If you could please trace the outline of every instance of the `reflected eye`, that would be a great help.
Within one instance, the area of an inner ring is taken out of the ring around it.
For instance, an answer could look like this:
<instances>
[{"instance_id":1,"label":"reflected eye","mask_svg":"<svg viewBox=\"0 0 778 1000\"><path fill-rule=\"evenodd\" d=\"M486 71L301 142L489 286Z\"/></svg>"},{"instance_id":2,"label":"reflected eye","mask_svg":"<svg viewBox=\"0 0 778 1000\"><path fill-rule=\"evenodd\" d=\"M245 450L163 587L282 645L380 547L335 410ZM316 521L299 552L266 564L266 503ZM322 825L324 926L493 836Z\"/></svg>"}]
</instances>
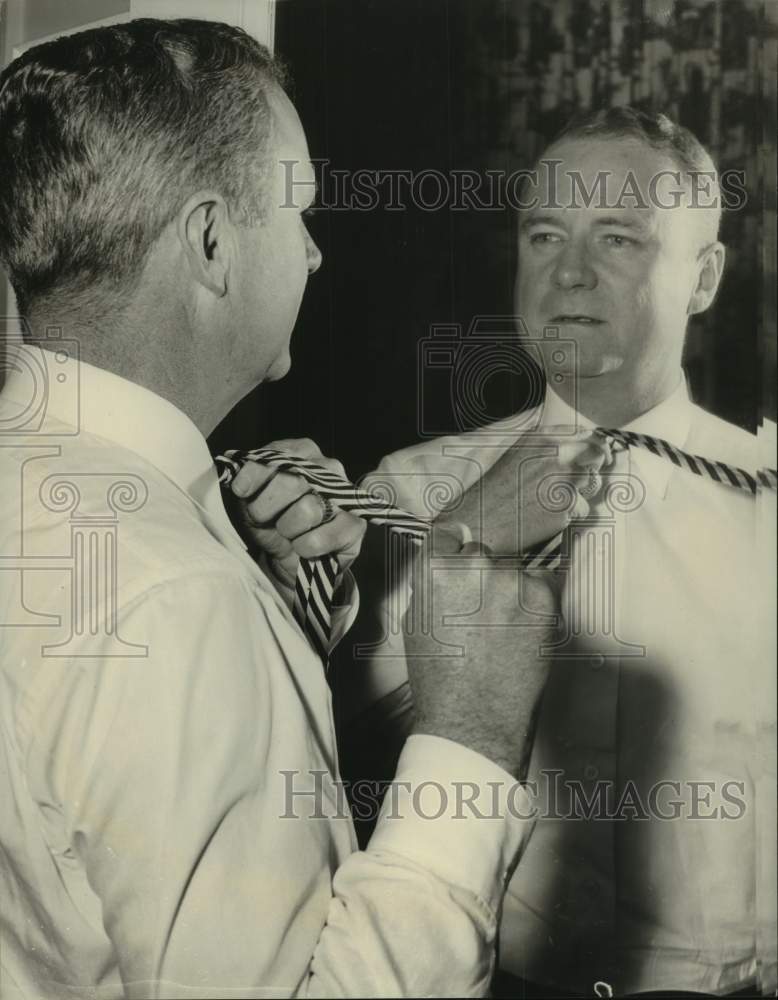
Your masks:
<instances>
[{"instance_id":1,"label":"reflected eye","mask_svg":"<svg viewBox=\"0 0 778 1000\"><path fill-rule=\"evenodd\" d=\"M530 243L534 245L552 243L560 241L562 239L558 234L550 232L537 232L530 234L529 239Z\"/></svg>"},{"instance_id":2,"label":"reflected eye","mask_svg":"<svg viewBox=\"0 0 778 1000\"><path fill-rule=\"evenodd\" d=\"M604 238L609 245L617 247L622 247L630 245L635 245L637 241L625 236L617 234L607 234Z\"/></svg>"}]
</instances>

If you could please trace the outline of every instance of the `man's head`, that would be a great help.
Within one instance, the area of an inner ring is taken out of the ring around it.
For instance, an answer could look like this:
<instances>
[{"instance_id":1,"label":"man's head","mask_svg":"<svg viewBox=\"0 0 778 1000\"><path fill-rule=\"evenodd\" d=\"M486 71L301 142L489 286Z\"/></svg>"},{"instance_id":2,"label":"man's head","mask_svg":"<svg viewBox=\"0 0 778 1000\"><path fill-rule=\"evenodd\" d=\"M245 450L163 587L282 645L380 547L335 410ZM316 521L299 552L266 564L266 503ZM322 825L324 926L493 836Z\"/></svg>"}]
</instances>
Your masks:
<instances>
[{"instance_id":1,"label":"man's head","mask_svg":"<svg viewBox=\"0 0 778 1000\"><path fill-rule=\"evenodd\" d=\"M213 365L212 379L232 381L232 403L262 379L280 377L288 369L288 342L309 271L321 260L302 222L300 198L293 208L283 186L289 179L279 160L295 160L294 176L310 200L314 187L305 137L294 109L282 90L283 74L266 49L239 29L208 21L143 19L65 37L26 52L0 76L0 259L8 271L22 313L97 330L89 355L126 375L145 368L141 353L154 353L163 337L182 352L181 372ZM126 331L157 316L154 330L128 332L134 343L110 343L116 324Z\"/></svg>"},{"instance_id":2,"label":"man's head","mask_svg":"<svg viewBox=\"0 0 778 1000\"><path fill-rule=\"evenodd\" d=\"M520 223L517 307L535 338L542 338L544 327L559 327L559 337L575 341L578 355L577 380L560 380L560 391L603 417L625 421L665 399L677 384L688 316L706 309L713 300L722 272L725 251L717 239L721 202L712 159L692 134L661 115L651 115L628 108L612 108L572 122L546 149L537 167L537 182L525 189ZM544 359L553 384L557 384L553 349L549 346Z\"/></svg>"}]
</instances>

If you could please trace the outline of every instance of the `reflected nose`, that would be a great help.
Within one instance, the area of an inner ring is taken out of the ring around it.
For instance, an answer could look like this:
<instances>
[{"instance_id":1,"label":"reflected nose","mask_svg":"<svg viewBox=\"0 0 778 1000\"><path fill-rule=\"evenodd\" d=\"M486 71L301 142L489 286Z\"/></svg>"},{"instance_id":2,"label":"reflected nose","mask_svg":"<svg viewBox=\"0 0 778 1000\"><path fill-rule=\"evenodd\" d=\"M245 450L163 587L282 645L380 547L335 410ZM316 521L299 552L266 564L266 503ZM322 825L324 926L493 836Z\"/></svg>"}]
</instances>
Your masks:
<instances>
[{"instance_id":1,"label":"reflected nose","mask_svg":"<svg viewBox=\"0 0 778 1000\"><path fill-rule=\"evenodd\" d=\"M589 261L586 247L584 243L570 240L563 247L555 262L552 279L557 287L569 290L579 287L590 289L597 285L597 276Z\"/></svg>"},{"instance_id":2,"label":"reflected nose","mask_svg":"<svg viewBox=\"0 0 778 1000\"><path fill-rule=\"evenodd\" d=\"M306 230L306 247L307 267L309 275L315 273L321 265L323 260L322 255L317 245L308 232Z\"/></svg>"}]
</instances>

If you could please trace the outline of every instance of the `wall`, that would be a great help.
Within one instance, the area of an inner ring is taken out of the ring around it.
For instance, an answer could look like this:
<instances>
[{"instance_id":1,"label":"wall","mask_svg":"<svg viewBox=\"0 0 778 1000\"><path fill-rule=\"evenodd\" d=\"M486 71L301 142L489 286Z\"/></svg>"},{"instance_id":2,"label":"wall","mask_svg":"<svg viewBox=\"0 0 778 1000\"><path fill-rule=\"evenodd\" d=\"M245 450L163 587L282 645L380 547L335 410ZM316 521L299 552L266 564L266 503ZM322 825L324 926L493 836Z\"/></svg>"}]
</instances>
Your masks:
<instances>
[{"instance_id":1,"label":"wall","mask_svg":"<svg viewBox=\"0 0 778 1000\"><path fill-rule=\"evenodd\" d=\"M763 323L762 295L777 282L774 267L762 254L773 220L764 204L774 186L765 185L771 152L775 150L776 122L769 104L775 91L775 0L607 0L537 0L526 4L497 0L482 0L477 4L463 4L465 36L474 43L463 47L459 75L469 83L462 91L464 115L478 124L472 135L472 158L483 170L495 166L521 167L533 161L550 137L577 112L627 103L648 111L662 111L691 130L711 152L720 171L743 171L748 199L738 210L724 212L721 235L729 251L726 272L715 307L690 323L685 363L696 400L720 415L753 430L759 421L760 374L757 367ZM774 392L763 403L774 419ZM507 252L493 244L496 255Z\"/></svg>"},{"instance_id":2,"label":"wall","mask_svg":"<svg viewBox=\"0 0 778 1000\"><path fill-rule=\"evenodd\" d=\"M76 26L82 23L126 12L130 9L130 0L21 0L24 11L24 17L22 41L44 36Z\"/></svg>"},{"instance_id":3,"label":"wall","mask_svg":"<svg viewBox=\"0 0 778 1000\"><path fill-rule=\"evenodd\" d=\"M130 8L130 0L6 0L4 15L5 32L0 49L0 66L5 67L10 60L15 45L77 26L83 23L127 12ZM5 275L0 268L0 315L4 314L7 306Z\"/></svg>"}]
</instances>

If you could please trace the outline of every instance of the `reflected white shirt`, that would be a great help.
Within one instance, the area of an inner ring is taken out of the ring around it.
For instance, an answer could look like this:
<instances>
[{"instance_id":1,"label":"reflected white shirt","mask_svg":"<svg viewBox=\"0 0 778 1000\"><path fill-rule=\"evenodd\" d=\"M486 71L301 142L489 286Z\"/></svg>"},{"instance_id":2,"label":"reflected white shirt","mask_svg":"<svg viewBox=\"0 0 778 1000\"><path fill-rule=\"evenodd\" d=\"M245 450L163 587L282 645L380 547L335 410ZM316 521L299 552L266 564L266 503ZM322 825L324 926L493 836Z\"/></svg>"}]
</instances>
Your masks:
<instances>
[{"instance_id":1,"label":"reflected white shirt","mask_svg":"<svg viewBox=\"0 0 778 1000\"><path fill-rule=\"evenodd\" d=\"M529 777L538 783L541 814L505 900L500 946L502 966L519 977L590 993L594 981L607 981L617 993L667 989L726 993L758 979L767 994L776 986L775 875L775 660L769 642L774 577L760 557L774 535L774 496L752 496L691 474L644 449L633 448L619 458L621 472L645 494L632 512L613 514L611 549L592 544L591 556L613 555L615 627L608 637L584 598L582 627L564 651L578 656L557 661L544 699ZM437 482L441 493L472 486L520 435L542 425L592 426L549 389L544 406L475 431L422 443L384 458L372 480L394 488L399 503L428 517ZM756 438L692 405L683 380L671 397L624 428L662 438L685 450L754 471L772 460L761 456ZM556 771L563 790L555 814L568 814L572 800L566 781L592 796L599 782L618 800L630 781L644 804L659 781L681 781L687 818L700 781L715 783L711 805L739 815L737 819L614 819L544 819ZM405 599L400 589L381 610L389 639L371 667L383 692L399 683L397 614ZM563 610L571 610L571 580L585 575L577 548L563 594ZM721 801L723 787L746 804L744 810Z\"/></svg>"}]
</instances>

